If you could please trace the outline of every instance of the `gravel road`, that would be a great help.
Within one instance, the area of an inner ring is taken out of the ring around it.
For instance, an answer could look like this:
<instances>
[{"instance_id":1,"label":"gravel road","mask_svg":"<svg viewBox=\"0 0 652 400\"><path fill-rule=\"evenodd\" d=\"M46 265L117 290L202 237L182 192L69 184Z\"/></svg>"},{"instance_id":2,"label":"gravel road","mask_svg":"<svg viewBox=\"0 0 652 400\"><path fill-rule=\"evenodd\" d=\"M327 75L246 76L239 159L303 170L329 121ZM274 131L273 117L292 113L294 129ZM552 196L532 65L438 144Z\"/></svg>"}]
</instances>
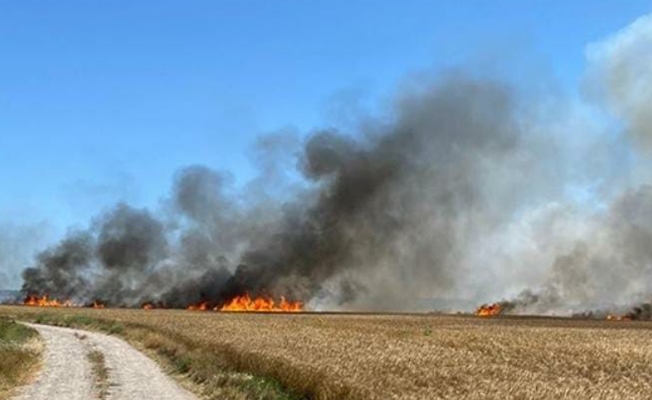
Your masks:
<instances>
[{"instance_id":1,"label":"gravel road","mask_svg":"<svg viewBox=\"0 0 652 400\"><path fill-rule=\"evenodd\" d=\"M94 350L103 353L108 373L109 388L106 400L154 399L159 400L197 400L195 396L178 385L169 377L165 375L157 364L122 340L108 335L74 329L31 324L26 324L38 330L45 342L45 351L42 368L34 383L21 389L14 400L81 400L98 399L92 367L87 355L89 351Z\"/></svg>"}]
</instances>

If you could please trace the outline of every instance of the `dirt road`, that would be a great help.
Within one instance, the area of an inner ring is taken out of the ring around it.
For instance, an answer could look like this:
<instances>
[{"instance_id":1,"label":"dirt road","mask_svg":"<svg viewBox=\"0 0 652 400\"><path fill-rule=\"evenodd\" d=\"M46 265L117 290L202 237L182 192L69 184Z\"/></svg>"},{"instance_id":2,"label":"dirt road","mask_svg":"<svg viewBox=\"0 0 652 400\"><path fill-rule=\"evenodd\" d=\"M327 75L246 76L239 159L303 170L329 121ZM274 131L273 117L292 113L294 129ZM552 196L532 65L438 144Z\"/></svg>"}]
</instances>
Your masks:
<instances>
[{"instance_id":1,"label":"dirt road","mask_svg":"<svg viewBox=\"0 0 652 400\"><path fill-rule=\"evenodd\" d=\"M97 375L88 356L91 351L102 353L108 375L104 387L109 389L105 391L104 398L110 400L152 399L163 400L196 400L196 397L176 384L173 380L163 373L157 364L122 340L111 336L73 329L31 324L27 324L37 330L44 339L46 347L42 368L34 383L21 389L14 400L78 400L99 399L101 390L98 384Z\"/></svg>"}]
</instances>

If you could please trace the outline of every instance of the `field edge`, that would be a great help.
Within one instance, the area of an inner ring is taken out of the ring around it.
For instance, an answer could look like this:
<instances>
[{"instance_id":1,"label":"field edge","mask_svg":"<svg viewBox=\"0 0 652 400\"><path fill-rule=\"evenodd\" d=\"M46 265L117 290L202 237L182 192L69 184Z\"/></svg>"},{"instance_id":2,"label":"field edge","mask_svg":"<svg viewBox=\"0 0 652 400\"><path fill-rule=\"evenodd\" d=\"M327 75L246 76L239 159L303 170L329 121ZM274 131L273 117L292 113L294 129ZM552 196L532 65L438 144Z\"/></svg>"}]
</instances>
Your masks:
<instances>
[{"instance_id":1,"label":"field edge","mask_svg":"<svg viewBox=\"0 0 652 400\"><path fill-rule=\"evenodd\" d=\"M8 399L21 387L29 383L31 379L35 376L41 365L41 356L43 349L43 345L42 340L35 330L20 323L11 318L0 316L0 372L0 400Z\"/></svg>"}]
</instances>

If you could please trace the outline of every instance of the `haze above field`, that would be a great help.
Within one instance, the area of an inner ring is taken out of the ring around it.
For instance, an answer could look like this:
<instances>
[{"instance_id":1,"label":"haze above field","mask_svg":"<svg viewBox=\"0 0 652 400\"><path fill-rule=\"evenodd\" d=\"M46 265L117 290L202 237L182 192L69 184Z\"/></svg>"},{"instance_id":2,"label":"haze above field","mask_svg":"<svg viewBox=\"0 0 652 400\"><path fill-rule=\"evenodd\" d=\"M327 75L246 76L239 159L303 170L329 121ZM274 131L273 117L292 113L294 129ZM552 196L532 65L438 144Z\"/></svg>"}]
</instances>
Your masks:
<instances>
[{"instance_id":1,"label":"haze above field","mask_svg":"<svg viewBox=\"0 0 652 400\"><path fill-rule=\"evenodd\" d=\"M644 109L649 100L652 17L644 17L652 2L635 2L575 2L570 5L470 2L448 7L422 2L387 5L366 2L213 4L165 2L124 6L36 2L0 7L0 55L0 182L0 287L15 288L21 284L20 271L30 266L27 289L80 297L99 296L132 304L158 296L183 304L201 295L223 300L248 289L290 293L328 307L413 309L429 298L484 301L533 289L537 310L629 304L647 296L651 256L646 250L651 228L644 217L652 211L649 166L652 125ZM62 243L33 261L31 255L65 237Z\"/></svg>"}]
</instances>

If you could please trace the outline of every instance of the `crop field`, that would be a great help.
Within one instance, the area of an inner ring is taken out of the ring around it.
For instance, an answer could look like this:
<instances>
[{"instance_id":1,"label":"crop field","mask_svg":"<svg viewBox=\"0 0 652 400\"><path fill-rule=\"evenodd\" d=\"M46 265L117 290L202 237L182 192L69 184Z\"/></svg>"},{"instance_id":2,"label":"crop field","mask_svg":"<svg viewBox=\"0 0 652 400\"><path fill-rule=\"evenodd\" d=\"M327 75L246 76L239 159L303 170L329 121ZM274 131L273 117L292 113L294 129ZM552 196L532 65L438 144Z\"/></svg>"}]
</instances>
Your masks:
<instances>
[{"instance_id":1,"label":"crop field","mask_svg":"<svg viewBox=\"0 0 652 400\"><path fill-rule=\"evenodd\" d=\"M118 333L124 327L137 327L161 333L162 337L182 343L187 353L208 355L223 367L272 379L301 397L323 399L648 399L652 390L652 323L640 321L610 321L525 317L480 318L471 316L421 315L289 314L264 314L145 310L42 309L0 306L0 314L33 319L45 312L50 318L87 318L111 322ZM210 362L189 356L186 368L187 373L200 373L202 368L210 369Z\"/></svg>"}]
</instances>

